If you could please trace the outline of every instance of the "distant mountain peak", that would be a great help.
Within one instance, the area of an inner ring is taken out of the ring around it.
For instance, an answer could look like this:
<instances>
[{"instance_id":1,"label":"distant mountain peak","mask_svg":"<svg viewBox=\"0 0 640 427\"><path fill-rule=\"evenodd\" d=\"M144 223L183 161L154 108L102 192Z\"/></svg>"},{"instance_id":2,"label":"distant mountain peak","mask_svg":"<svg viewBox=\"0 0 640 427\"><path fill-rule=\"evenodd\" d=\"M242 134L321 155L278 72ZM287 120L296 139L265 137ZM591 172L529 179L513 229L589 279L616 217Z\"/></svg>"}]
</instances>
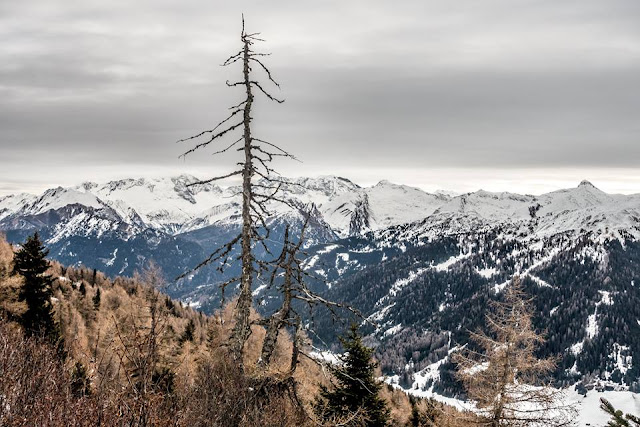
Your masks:
<instances>
[{"instance_id":1,"label":"distant mountain peak","mask_svg":"<svg viewBox=\"0 0 640 427\"><path fill-rule=\"evenodd\" d=\"M600 190L588 180L582 180L578 186L578 188L583 187L591 188Z\"/></svg>"},{"instance_id":2,"label":"distant mountain peak","mask_svg":"<svg viewBox=\"0 0 640 427\"><path fill-rule=\"evenodd\" d=\"M84 189L85 191L89 191L93 189L98 187L98 185L96 182L86 181L85 181L78 187Z\"/></svg>"}]
</instances>

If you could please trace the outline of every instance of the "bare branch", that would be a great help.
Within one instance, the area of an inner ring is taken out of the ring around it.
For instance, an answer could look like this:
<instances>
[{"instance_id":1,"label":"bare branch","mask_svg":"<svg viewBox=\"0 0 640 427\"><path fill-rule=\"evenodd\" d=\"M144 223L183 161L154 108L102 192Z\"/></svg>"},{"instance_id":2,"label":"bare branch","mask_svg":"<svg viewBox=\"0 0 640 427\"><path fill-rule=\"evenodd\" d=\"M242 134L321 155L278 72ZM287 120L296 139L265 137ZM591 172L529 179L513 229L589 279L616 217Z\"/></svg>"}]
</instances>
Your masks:
<instances>
[{"instance_id":1,"label":"bare branch","mask_svg":"<svg viewBox=\"0 0 640 427\"><path fill-rule=\"evenodd\" d=\"M250 84L254 85L256 87L269 99L278 103L283 103L284 101L273 96L264 89L262 87L257 81L250 81Z\"/></svg>"},{"instance_id":2,"label":"bare branch","mask_svg":"<svg viewBox=\"0 0 640 427\"><path fill-rule=\"evenodd\" d=\"M231 172L231 173L225 175L212 178L205 180L195 182L187 184L186 186L188 187L205 184L210 183L214 181L221 180L233 176L242 174L242 173L241 169L240 171Z\"/></svg>"}]
</instances>

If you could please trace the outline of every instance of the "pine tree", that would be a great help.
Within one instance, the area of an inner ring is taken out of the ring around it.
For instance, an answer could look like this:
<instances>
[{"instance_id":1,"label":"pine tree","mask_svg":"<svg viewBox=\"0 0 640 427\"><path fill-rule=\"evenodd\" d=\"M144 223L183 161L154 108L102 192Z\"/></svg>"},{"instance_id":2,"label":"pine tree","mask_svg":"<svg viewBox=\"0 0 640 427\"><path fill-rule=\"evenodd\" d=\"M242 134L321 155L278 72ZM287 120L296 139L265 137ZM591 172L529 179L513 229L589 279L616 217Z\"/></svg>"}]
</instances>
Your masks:
<instances>
[{"instance_id":1,"label":"pine tree","mask_svg":"<svg viewBox=\"0 0 640 427\"><path fill-rule=\"evenodd\" d=\"M58 331L53 318L52 308L50 299L52 294L51 284L53 280L46 272L49 268L49 264L46 258L48 251L41 242L37 232L26 240L21 249L15 253L13 272L20 275L25 279L19 294L19 300L26 303L27 309L21 318L21 322L27 334L32 335L42 334L53 341L57 341L59 337Z\"/></svg>"},{"instance_id":2,"label":"pine tree","mask_svg":"<svg viewBox=\"0 0 640 427\"><path fill-rule=\"evenodd\" d=\"M320 396L315 403L315 412L323 421L332 422L339 422L343 425L359 426L363 425L372 427L389 425L390 412L384 399L379 396L381 385L375 378L375 369L377 365L372 359L373 350L365 346L358 331L357 325L353 324L346 337L340 339L345 352L340 364L332 368L337 384L331 390L325 386L321 386Z\"/></svg>"},{"instance_id":3,"label":"pine tree","mask_svg":"<svg viewBox=\"0 0 640 427\"><path fill-rule=\"evenodd\" d=\"M101 295L100 288L97 288L94 296L92 299L93 305L95 310L99 310L101 301Z\"/></svg>"},{"instance_id":4,"label":"pine tree","mask_svg":"<svg viewBox=\"0 0 640 427\"><path fill-rule=\"evenodd\" d=\"M181 337L180 338L180 343L185 343L183 342L189 341L194 342L195 322L191 319L190 319L186 326L184 331Z\"/></svg>"}]
</instances>

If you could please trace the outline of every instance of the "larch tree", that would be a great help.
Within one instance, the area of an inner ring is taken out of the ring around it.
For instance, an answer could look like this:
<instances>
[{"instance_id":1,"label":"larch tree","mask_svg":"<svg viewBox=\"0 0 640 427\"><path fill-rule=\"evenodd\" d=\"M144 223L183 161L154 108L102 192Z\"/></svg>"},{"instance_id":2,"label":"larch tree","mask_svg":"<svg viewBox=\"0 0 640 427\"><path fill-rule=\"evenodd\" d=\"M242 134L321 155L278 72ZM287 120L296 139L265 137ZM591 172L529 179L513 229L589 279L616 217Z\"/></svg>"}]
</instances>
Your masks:
<instances>
[{"instance_id":1,"label":"larch tree","mask_svg":"<svg viewBox=\"0 0 640 427\"><path fill-rule=\"evenodd\" d=\"M158 399L168 403L166 396L168 389L172 388L173 374L169 367L164 365L161 347L169 332L168 328L169 314L161 292L166 287L161 270L152 262L139 279L143 284L148 313L141 316L130 315L127 324L120 324L113 318L118 345L115 346L115 352L119 360L119 367L124 373L126 387L122 388L120 402L134 401L133 406L126 403L120 410L123 419L128 419L128 425L146 426L152 424L150 421L154 416L153 412L155 407L153 400Z\"/></svg>"},{"instance_id":2,"label":"larch tree","mask_svg":"<svg viewBox=\"0 0 640 427\"><path fill-rule=\"evenodd\" d=\"M492 310L486 317L488 332L476 332L471 334L471 338L477 345L478 351L466 349L455 354L453 360L458 366L457 375L464 385L468 397L476 402L480 422L474 418L473 424L495 427L504 426L569 426L576 411L569 405L565 404L562 392L542 382L555 367L555 361L549 358L541 359L534 354L539 345L544 342L544 337L535 331L532 322L532 312L530 300L522 289L520 279L516 276L506 288L502 301L492 303Z\"/></svg>"},{"instance_id":3,"label":"larch tree","mask_svg":"<svg viewBox=\"0 0 640 427\"><path fill-rule=\"evenodd\" d=\"M27 334L32 335L42 334L53 342L57 341L59 337L58 329L54 321L51 302L52 291L51 287L53 280L46 272L49 268L49 262L45 259L49 252L44 246L36 232L25 241L21 248L15 254L13 262L13 273L23 277L24 283L19 292L19 300L26 303L27 309L21 318L21 322Z\"/></svg>"},{"instance_id":4,"label":"larch tree","mask_svg":"<svg viewBox=\"0 0 640 427\"><path fill-rule=\"evenodd\" d=\"M269 269L267 263L260 260L255 256L254 250L259 244L269 253L266 242L270 232L267 220L270 215L269 205L273 202L289 203L280 197L282 181L270 164L277 157L295 158L291 154L272 143L256 137L252 130L254 98L259 93L271 101L279 103L284 102L268 92L256 76L255 69L261 70L269 83L279 87L263 60L268 54L255 51L253 46L262 40L257 33L246 33L243 17L241 37L241 49L224 62L223 67L238 63L242 65L241 79L234 82L227 82L228 87L242 87L245 96L239 103L231 107L229 115L214 127L177 142L195 141L196 145L182 155L188 155L237 132L241 133L240 137L213 153L221 154L233 149L242 154L236 171L190 184L193 186L233 177L240 177L242 182L242 201L241 230L238 235L214 251L190 272L212 263L218 263L220 272L240 251L241 271L239 276L232 278L219 285L223 291L227 286L239 283L239 292L234 313L234 324L230 338L230 352L234 359L241 364L245 344L251 333L250 311L252 306L252 285L255 273ZM179 277L185 277L188 272Z\"/></svg>"}]
</instances>

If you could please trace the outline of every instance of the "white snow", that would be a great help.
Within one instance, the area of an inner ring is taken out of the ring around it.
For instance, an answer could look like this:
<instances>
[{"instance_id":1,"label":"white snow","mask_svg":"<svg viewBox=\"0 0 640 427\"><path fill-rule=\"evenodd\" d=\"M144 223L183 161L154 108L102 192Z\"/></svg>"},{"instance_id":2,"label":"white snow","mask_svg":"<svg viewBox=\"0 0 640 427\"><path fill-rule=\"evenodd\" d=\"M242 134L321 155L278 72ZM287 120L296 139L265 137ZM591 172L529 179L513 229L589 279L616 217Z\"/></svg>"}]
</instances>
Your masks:
<instances>
[{"instance_id":1,"label":"white snow","mask_svg":"<svg viewBox=\"0 0 640 427\"><path fill-rule=\"evenodd\" d=\"M112 266L117 258L118 248L116 248L112 254L112 258L105 262L105 265L108 266Z\"/></svg>"},{"instance_id":2,"label":"white snow","mask_svg":"<svg viewBox=\"0 0 640 427\"><path fill-rule=\"evenodd\" d=\"M577 413L574 427L604 427L611 418L600 408L600 398L604 398L611 402L615 408L624 412L636 415L640 414L640 395L629 391L605 391L589 390L586 396L581 395L573 388L566 388L562 394L561 401L558 406L566 405L575 409ZM437 401L450 405L460 410L477 410L474 402L441 396L433 392L433 386L424 389L425 385L439 378L438 367L444 361L439 361L429 366L414 376L415 380L410 389L403 389L398 385L399 375L385 378L386 382L405 392L419 397L432 398Z\"/></svg>"},{"instance_id":3,"label":"white snow","mask_svg":"<svg viewBox=\"0 0 640 427\"><path fill-rule=\"evenodd\" d=\"M252 293L252 296L256 296L260 294L262 291L262 290L266 289L268 285L264 284L262 284L256 288Z\"/></svg>"},{"instance_id":4,"label":"white snow","mask_svg":"<svg viewBox=\"0 0 640 427\"><path fill-rule=\"evenodd\" d=\"M537 239L563 232L594 232L598 238L620 238L623 232L640 239L640 196L608 195L585 181L577 187L536 196L507 193L493 193L481 190L456 196L427 193L419 189L382 181L373 187L363 188L346 179L332 176L322 176L314 178L296 178L284 187L284 198L291 200L298 206L315 206L322 220L339 236L371 230L383 230L390 226L427 220L420 225L424 228L418 235L457 233L467 231L478 232L501 224L514 233L522 232ZM241 201L237 185L225 188L212 184L191 185L200 180L188 174L172 177L126 179L104 183L87 183L71 188L53 188L38 196L18 194L0 198L0 220L14 214L37 214L74 204L100 209L109 205L127 224L140 221L147 226L175 234L215 224L236 223ZM274 204L271 208L275 215L300 215L285 205ZM351 229L352 220L358 220L363 226L359 229ZM600 256L597 254L583 254L587 256ZM490 275L488 269L481 274Z\"/></svg>"},{"instance_id":5,"label":"white snow","mask_svg":"<svg viewBox=\"0 0 640 427\"><path fill-rule=\"evenodd\" d=\"M633 360L631 355L629 355L630 347L624 345L620 345L617 343L613 343L614 350L613 354L608 357L613 359L615 363L615 369L619 370L620 373L624 375L629 369L633 367Z\"/></svg>"},{"instance_id":6,"label":"white snow","mask_svg":"<svg viewBox=\"0 0 640 427\"><path fill-rule=\"evenodd\" d=\"M597 314L597 308L594 314L588 316L588 317L586 330L587 336L590 340L598 334L598 326L596 318Z\"/></svg>"},{"instance_id":7,"label":"white snow","mask_svg":"<svg viewBox=\"0 0 640 427\"><path fill-rule=\"evenodd\" d=\"M551 285L547 282L543 280L538 277L531 274L527 274L527 277L531 278L534 282L536 282L539 286L544 287L554 287Z\"/></svg>"},{"instance_id":8,"label":"white snow","mask_svg":"<svg viewBox=\"0 0 640 427\"><path fill-rule=\"evenodd\" d=\"M577 355L581 353L584 345L584 340L582 341L572 345L569 350L573 353L571 354Z\"/></svg>"},{"instance_id":9,"label":"white snow","mask_svg":"<svg viewBox=\"0 0 640 427\"><path fill-rule=\"evenodd\" d=\"M432 267L437 271L442 272L442 271L446 271L454 265L462 260L470 257L472 253L467 253L469 254L460 254L456 256L451 256L450 258L443 262Z\"/></svg>"},{"instance_id":10,"label":"white snow","mask_svg":"<svg viewBox=\"0 0 640 427\"><path fill-rule=\"evenodd\" d=\"M388 329L383 333L383 337L387 337L392 336L396 334L402 330L402 325L400 324L398 324Z\"/></svg>"},{"instance_id":11,"label":"white snow","mask_svg":"<svg viewBox=\"0 0 640 427\"><path fill-rule=\"evenodd\" d=\"M611 297L611 293L608 291L599 290L598 292L601 294L601 303L607 305L613 305L613 300Z\"/></svg>"},{"instance_id":12,"label":"white snow","mask_svg":"<svg viewBox=\"0 0 640 427\"><path fill-rule=\"evenodd\" d=\"M585 397L570 389L567 393L569 402L575 404L578 412L577 427L585 427L589 426L594 427L604 427L610 419L608 415L600 409L600 398L603 397L611 402L615 408L624 412L636 415L640 414L640 395L627 391L609 391L599 392L595 390L590 390Z\"/></svg>"},{"instance_id":13,"label":"white snow","mask_svg":"<svg viewBox=\"0 0 640 427\"><path fill-rule=\"evenodd\" d=\"M334 244L332 245L328 245L324 247L324 248L317 251L316 253L320 255L323 254L325 254L331 252L341 246Z\"/></svg>"},{"instance_id":14,"label":"white snow","mask_svg":"<svg viewBox=\"0 0 640 427\"><path fill-rule=\"evenodd\" d=\"M475 271L481 276L487 279L488 279L497 274L498 270L494 267L486 267L482 269L476 269Z\"/></svg>"},{"instance_id":15,"label":"white snow","mask_svg":"<svg viewBox=\"0 0 640 427\"><path fill-rule=\"evenodd\" d=\"M328 350L323 350L315 349L309 353L310 356L319 361L331 364L336 365L341 363L340 355L332 352Z\"/></svg>"}]
</instances>

